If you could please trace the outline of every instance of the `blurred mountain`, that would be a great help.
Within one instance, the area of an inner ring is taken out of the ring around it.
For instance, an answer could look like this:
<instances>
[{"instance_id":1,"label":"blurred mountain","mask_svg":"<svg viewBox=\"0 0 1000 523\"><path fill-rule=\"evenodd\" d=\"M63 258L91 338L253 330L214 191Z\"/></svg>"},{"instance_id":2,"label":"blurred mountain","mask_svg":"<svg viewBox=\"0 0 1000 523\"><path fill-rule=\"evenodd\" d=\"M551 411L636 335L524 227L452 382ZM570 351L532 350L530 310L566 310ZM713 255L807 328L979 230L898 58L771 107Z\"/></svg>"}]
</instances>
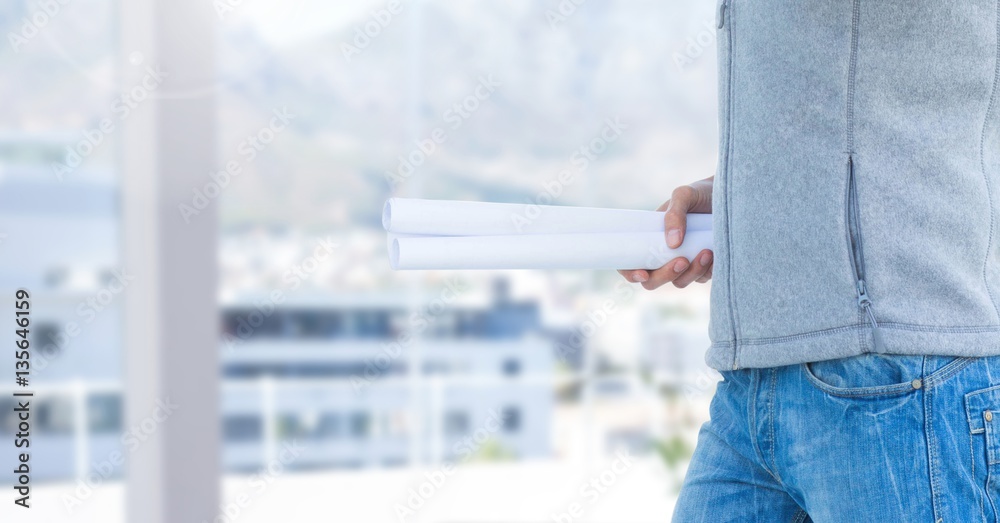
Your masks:
<instances>
[{"instance_id":1,"label":"blurred mountain","mask_svg":"<svg viewBox=\"0 0 1000 523\"><path fill-rule=\"evenodd\" d=\"M598 136L607 118L618 118L628 129L570 185L556 203L648 208L657 206L676 185L713 174L716 143L714 45L684 72L677 68L673 56L712 19L711 6L692 6L684 2L587 2L555 28L546 16L557 8L557 2L486 2L430 1L408 4L361 52L346 59L343 50L372 19L369 14L332 32L277 48L265 44L253 27L230 28L224 34L221 58L224 86L221 102L224 150L238 160L237 144L266 123L272 108L287 107L296 115L291 132L280 135L248 168L255 174L239 181L227 196L224 215L231 224L274 220L325 227L354 224L378 226L381 201L390 194L384 175L440 126L448 139L398 192L410 196L505 201L534 201L547 181L555 180L560 170L574 168L570 160L575 151ZM494 79L502 85L454 130L444 114L473 93L481 77Z\"/></svg>"},{"instance_id":2,"label":"blurred mountain","mask_svg":"<svg viewBox=\"0 0 1000 523\"><path fill-rule=\"evenodd\" d=\"M228 227L262 224L283 224L324 230L362 226L378 227L381 203L391 192L385 176L439 127L448 138L396 191L397 195L513 202L536 201L546 185L568 168L576 174L556 204L652 208L662 202L676 185L711 175L715 170L716 114L714 35L706 33L714 15L713 2L589 0L554 22L553 17L572 2L552 0L471 1L465 0L410 0L357 54L345 59L343 48L374 22L370 12L385 8L385 2L371 2L371 8L348 10L356 19L335 19L317 0L297 0L271 17L247 16L256 4L237 7L219 21L219 81L192 96L215 94L219 103L219 167L231 160L240 161L244 173L230 184L221 200L223 223ZM0 81L0 97L19 102L0 107L1 135L42 132L75 137L112 114L112 102L122 91L115 83L121 52L116 46L116 4L105 0L73 0L22 46L0 46L0 65L7 73ZM626 131L581 172L571 161L575 152L599 135L608 119L621 121ZM295 115L290 129L278 133L251 161L245 153L246 140L266 127L274 111L285 108ZM457 129L444 115L472 94L483 77L501 84ZM0 5L0 27L15 34L40 7L30 0L16 0ZM708 34L710 42L683 72L674 62L677 55ZM87 167L114 165L114 145L102 145ZM275 39L274 33L294 34L301 25L301 37Z\"/></svg>"}]
</instances>

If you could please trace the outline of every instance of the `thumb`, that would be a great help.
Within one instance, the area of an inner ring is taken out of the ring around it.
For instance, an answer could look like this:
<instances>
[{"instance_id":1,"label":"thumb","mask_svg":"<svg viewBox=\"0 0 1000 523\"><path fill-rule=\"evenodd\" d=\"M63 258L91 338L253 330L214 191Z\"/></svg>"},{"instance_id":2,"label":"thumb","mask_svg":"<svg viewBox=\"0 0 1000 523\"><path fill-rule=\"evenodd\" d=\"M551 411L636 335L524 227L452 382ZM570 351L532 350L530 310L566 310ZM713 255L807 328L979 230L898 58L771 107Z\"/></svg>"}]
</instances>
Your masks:
<instances>
[{"instance_id":1,"label":"thumb","mask_svg":"<svg viewBox=\"0 0 1000 523\"><path fill-rule=\"evenodd\" d=\"M666 212L664 218L665 231L667 244L669 248L676 249L683 243L686 227L686 219L688 212L698 198L695 189L688 185L684 185L676 188L673 192L671 198L666 204Z\"/></svg>"}]
</instances>

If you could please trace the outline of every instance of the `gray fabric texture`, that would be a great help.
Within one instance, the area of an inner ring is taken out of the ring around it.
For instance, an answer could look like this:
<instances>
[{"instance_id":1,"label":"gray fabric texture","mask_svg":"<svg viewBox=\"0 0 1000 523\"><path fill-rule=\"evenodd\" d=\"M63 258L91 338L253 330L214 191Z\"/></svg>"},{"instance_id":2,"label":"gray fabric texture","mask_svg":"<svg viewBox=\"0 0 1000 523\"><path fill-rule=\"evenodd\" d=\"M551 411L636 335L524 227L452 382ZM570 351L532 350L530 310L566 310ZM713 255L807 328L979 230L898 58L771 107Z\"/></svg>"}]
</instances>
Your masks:
<instances>
[{"instance_id":1,"label":"gray fabric texture","mask_svg":"<svg viewBox=\"0 0 1000 523\"><path fill-rule=\"evenodd\" d=\"M998 1L988 0L718 0L720 153L713 195L715 257L708 365L718 369L769 367L846 357L875 352L915 355L987 356L1000 354L1000 120L998 116Z\"/></svg>"}]
</instances>

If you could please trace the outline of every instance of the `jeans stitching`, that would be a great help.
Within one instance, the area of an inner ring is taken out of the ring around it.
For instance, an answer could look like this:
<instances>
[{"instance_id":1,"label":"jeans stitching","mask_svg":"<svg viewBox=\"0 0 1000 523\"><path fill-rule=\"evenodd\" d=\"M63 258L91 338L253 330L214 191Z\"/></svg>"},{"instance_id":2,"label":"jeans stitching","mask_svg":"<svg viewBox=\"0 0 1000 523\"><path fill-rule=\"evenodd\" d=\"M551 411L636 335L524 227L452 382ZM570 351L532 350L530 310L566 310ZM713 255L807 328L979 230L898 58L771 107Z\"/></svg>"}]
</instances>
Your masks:
<instances>
[{"instance_id":1,"label":"jeans stitching","mask_svg":"<svg viewBox=\"0 0 1000 523\"><path fill-rule=\"evenodd\" d=\"M832 396L852 398L877 397L903 394L913 392L915 390L910 383L904 383L882 386L866 388L845 388L841 389L828 385L813 374L807 363L803 365L808 380L820 391Z\"/></svg>"},{"instance_id":2,"label":"jeans stitching","mask_svg":"<svg viewBox=\"0 0 1000 523\"><path fill-rule=\"evenodd\" d=\"M774 407L776 398L777 371L772 369L771 383L769 399L769 415L770 437L769 443L771 459L771 466L774 470L774 474L779 482L783 484L779 473L775 456L775 429L774 425L775 415Z\"/></svg>"},{"instance_id":3,"label":"jeans stitching","mask_svg":"<svg viewBox=\"0 0 1000 523\"><path fill-rule=\"evenodd\" d=\"M960 357L955 360L947 364L923 379L923 382L926 387L934 387L942 384L951 378L956 374L974 362L977 358L965 357Z\"/></svg>"},{"instance_id":4,"label":"jeans stitching","mask_svg":"<svg viewBox=\"0 0 1000 523\"><path fill-rule=\"evenodd\" d=\"M986 481L984 485L983 491L986 498L990 503L994 516L994 521L1000 520L1000 514L998 514L995 501L991 491L991 485L994 468L990 463L990 452L989 448L993 431L986 429L986 433L984 435L984 446L986 453L986 459L987 463L986 468ZM987 426L984 422L984 427Z\"/></svg>"},{"instance_id":5,"label":"jeans stitching","mask_svg":"<svg viewBox=\"0 0 1000 523\"><path fill-rule=\"evenodd\" d=\"M984 494L990 502L991 507L994 514L994 521L997 521L997 513L996 506L993 500L993 497L990 493L990 485L992 477L992 472L987 465L986 472L987 470L986 482L984 486Z\"/></svg>"},{"instance_id":6,"label":"jeans stitching","mask_svg":"<svg viewBox=\"0 0 1000 523\"><path fill-rule=\"evenodd\" d=\"M749 389L749 406L748 413L749 423L748 430L750 437L752 447L756 457L763 469L776 481L780 484L780 480L771 469L761 450L757 436L757 395L760 388L761 373L761 369L751 369L751 385Z\"/></svg>"},{"instance_id":7,"label":"jeans stitching","mask_svg":"<svg viewBox=\"0 0 1000 523\"><path fill-rule=\"evenodd\" d=\"M1000 385L995 385L986 388L969 392L964 395L964 401L966 416L970 429L970 433L974 434L978 434L985 431L985 425L983 429L973 429L973 409L970 408L970 404L974 399L986 394L999 390L1000 390ZM988 381L992 382L992 378Z\"/></svg>"},{"instance_id":8,"label":"jeans stitching","mask_svg":"<svg viewBox=\"0 0 1000 523\"><path fill-rule=\"evenodd\" d=\"M831 386L818 378L812 371L808 363L803 363L802 366L808 380L821 391L833 396L851 398L876 397L905 394L920 390L914 388L912 383L901 383L872 387L861 387L839 388ZM973 362L976 358L959 357L927 376L922 378L923 388L929 388L940 385Z\"/></svg>"},{"instance_id":9,"label":"jeans stitching","mask_svg":"<svg viewBox=\"0 0 1000 523\"><path fill-rule=\"evenodd\" d=\"M753 368L750 372L750 384L748 388L748 407L747 418L748 432L751 442L751 446L756 456L760 459L755 428L756 410L756 396L757 376L758 370Z\"/></svg>"},{"instance_id":10,"label":"jeans stitching","mask_svg":"<svg viewBox=\"0 0 1000 523\"><path fill-rule=\"evenodd\" d=\"M927 449L928 468L931 492L932 508L935 522L941 519L940 513L941 511L938 484L938 472L936 462L936 447L937 443L932 422L933 418L933 389L928 389L924 391L924 426Z\"/></svg>"},{"instance_id":11,"label":"jeans stitching","mask_svg":"<svg viewBox=\"0 0 1000 523\"><path fill-rule=\"evenodd\" d=\"M975 464L976 460L974 446L974 435L970 434L969 438L968 438L970 453L971 475L973 480L974 485L976 481L976 473ZM980 508L983 522L987 523L987 518L985 512L985 498L986 494L985 489L981 492L977 492L977 496L979 500Z\"/></svg>"}]
</instances>

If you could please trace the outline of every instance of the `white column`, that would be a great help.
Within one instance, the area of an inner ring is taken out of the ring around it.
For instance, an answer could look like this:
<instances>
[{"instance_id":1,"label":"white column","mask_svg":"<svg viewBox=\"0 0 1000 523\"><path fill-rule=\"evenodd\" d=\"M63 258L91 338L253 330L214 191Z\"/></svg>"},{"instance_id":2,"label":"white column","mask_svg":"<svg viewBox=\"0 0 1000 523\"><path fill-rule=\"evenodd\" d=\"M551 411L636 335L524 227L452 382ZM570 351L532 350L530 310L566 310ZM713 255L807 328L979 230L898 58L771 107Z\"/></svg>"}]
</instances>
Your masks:
<instances>
[{"instance_id":1,"label":"white column","mask_svg":"<svg viewBox=\"0 0 1000 523\"><path fill-rule=\"evenodd\" d=\"M124 300L125 339L124 394L126 428L158 414L157 403L176 406L145 442L127 456L126 520L137 523L186 523L211 521L218 511L220 442L216 246L217 226L214 200L186 223L178 209L181 203L191 204L193 189L205 186L210 171L217 171L215 139L214 73L214 32L216 20L212 2L200 0L129 0L119 3L122 93L136 89L151 72L163 71L162 82L149 90L152 95L137 103L116 131L121 153L123 269L135 277ZM156 83L147 79L146 88Z\"/></svg>"}]
</instances>

